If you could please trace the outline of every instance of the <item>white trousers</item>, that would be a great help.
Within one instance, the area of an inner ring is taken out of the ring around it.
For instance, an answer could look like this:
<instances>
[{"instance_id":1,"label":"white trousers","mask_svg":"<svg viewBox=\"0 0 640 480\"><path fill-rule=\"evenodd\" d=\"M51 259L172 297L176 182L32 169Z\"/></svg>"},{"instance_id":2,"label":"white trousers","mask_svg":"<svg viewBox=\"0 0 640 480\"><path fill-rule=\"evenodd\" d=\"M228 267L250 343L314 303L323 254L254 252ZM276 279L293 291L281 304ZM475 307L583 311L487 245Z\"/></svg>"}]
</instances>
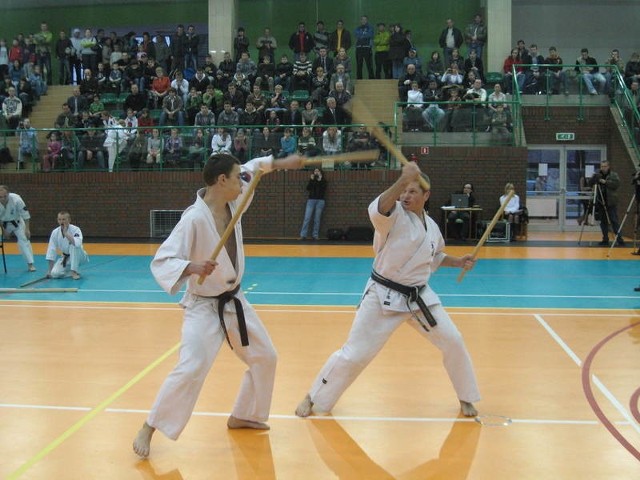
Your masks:
<instances>
[{"instance_id":1,"label":"white trousers","mask_svg":"<svg viewBox=\"0 0 640 480\"><path fill-rule=\"evenodd\" d=\"M74 247L76 246L70 246L69 251L69 258L66 263L66 265L63 265L64 261L64 257L58 258L55 263L50 274L52 278L61 278L67 275L71 271L79 272L79 266L89 261L88 255L87 255L82 246Z\"/></svg>"},{"instance_id":2,"label":"white trousers","mask_svg":"<svg viewBox=\"0 0 640 480\"><path fill-rule=\"evenodd\" d=\"M178 364L165 380L158 394L146 424L159 430L172 439L177 439L189 420L206 377L222 345L226 340L221 327L217 311L218 301L212 298L194 297L194 301L186 307L183 321L182 338ZM234 352L248 367L244 374L239 392L232 411L233 416L240 419L258 422L263 422L268 419L274 385L277 354L267 331L255 312L242 293L238 292L237 297L242 301L248 333L249 345L242 347L233 301L225 306L225 323Z\"/></svg>"},{"instance_id":3,"label":"white trousers","mask_svg":"<svg viewBox=\"0 0 640 480\"><path fill-rule=\"evenodd\" d=\"M309 393L316 412L330 412L340 397L382 348L392 334L402 323L408 321L421 334L427 338L442 352L444 365L459 399L468 402L476 402L481 398L471 360L461 334L443 307L439 304L428 307L437 322L437 327L429 327L429 333L414 319L410 312L396 312L382 310L376 293L368 290L359 307L346 343L337 351L331 355L317 376Z\"/></svg>"},{"instance_id":4,"label":"white trousers","mask_svg":"<svg viewBox=\"0 0 640 480\"><path fill-rule=\"evenodd\" d=\"M12 234L16 237L19 249L27 264L33 264L34 260L32 246L30 241L25 234L25 226L24 221L20 219L16 228L10 221L4 227L5 239Z\"/></svg>"}]
</instances>

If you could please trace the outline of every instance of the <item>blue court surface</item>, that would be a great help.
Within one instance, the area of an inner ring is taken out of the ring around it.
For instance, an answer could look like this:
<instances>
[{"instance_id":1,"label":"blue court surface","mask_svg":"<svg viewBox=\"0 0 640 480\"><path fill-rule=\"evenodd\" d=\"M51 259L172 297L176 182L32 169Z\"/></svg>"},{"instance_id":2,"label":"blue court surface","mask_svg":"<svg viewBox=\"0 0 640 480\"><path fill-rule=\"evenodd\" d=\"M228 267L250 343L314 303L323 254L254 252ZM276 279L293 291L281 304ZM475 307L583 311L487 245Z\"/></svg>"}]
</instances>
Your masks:
<instances>
[{"instance_id":1,"label":"blue court surface","mask_svg":"<svg viewBox=\"0 0 640 480\"><path fill-rule=\"evenodd\" d=\"M460 270L452 268L441 268L432 278L431 285L440 296L444 305L452 307L547 308L590 309L640 309L640 294L632 290L640 284L640 261L601 260L480 259L474 270L468 273L460 283L455 282ZM371 269L372 258L247 257L245 274L242 286L251 302L258 305L315 305L356 306ZM176 303L181 296L170 296L161 290L150 273L148 256L126 256L92 255L90 263L84 266L82 279L75 281L71 279L46 280L25 288L79 288L76 293L0 293L0 299L7 300L79 301L94 302L151 302ZM36 256L37 273L28 273L20 255L7 255L8 273L0 276L0 288L12 289L44 275L46 262L42 256Z\"/></svg>"}]
</instances>

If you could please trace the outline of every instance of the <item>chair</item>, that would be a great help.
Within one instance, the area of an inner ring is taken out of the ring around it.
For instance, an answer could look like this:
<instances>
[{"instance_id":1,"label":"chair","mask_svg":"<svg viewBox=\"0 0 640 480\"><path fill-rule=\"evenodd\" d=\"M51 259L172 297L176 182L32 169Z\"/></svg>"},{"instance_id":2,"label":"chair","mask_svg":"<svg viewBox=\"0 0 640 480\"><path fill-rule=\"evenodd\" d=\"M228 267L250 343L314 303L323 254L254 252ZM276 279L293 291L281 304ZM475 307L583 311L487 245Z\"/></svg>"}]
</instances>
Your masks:
<instances>
[{"instance_id":1,"label":"chair","mask_svg":"<svg viewBox=\"0 0 640 480\"><path fill-rule=\"evenodd\" d=\"M289 100L291 101L295 100L299 102L305 102L309 97L309 92L306 90L294 90Z\"/></svg>"},{"instance_id":2,"label":"chair","mask_svg":"<svg viewBox=\"0 0 640 480\"><path fill-rule=\"evenodd\" d=\"M5 255L4 244L4 231L2 227L0 227L0 249L2 253L2 258L4 270L5 275L7 272L7 268Z\"/></svg>"},{"instance_id":3,"label":"chair","mask_svg":"<svg viewBox=\"0 0 640 480\"><path fill-rule=\"evenodd\" d=\"M495 72L486 72L485 75L485 83L489 85L489 84L493 85L497 83L503 84L502 83L504 77L503 73L493 71Z\"/></svg>"},{"instance_id":4,"label":"chair","mask_svg":"<svg viewBox=\"0 0 640 480\"><path fill-rule=\"evenodd\" d=\"M110 105L114 105L117 103L118 97L115 93L103 93L100 98L102 102L105 106Z\"/></svg>"}]
</instances>

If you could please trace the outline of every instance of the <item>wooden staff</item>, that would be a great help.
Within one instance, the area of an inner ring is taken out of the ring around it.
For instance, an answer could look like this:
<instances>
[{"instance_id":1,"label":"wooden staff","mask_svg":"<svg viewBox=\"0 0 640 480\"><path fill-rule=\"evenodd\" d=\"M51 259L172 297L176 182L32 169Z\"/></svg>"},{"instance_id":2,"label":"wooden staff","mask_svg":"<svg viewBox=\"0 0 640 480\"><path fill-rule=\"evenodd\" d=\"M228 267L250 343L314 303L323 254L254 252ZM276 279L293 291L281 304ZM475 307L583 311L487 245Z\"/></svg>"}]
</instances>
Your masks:
<instances>
[{"instance_id":1,"label":"wooden staff","mask_svg":"<svg viewBox=\"0 0 640 480\"><path fill-rule=\"evenodd\" d=\"M239 220L247 204L258 184L263 173L263 170L258 170L249 184L241 202L237 207L236 210L214 250L210 258L211 261L214 262L222 249L225 246L226 242L234 231L235 226ZM202 285L207 276L203 274L197 279L197 284Z\"/></svg>"},{"instance_id":2,"label":"wooden staff","mask_svg":"<svg viewBox=\"0 0 640 480\"><path fill-rule=\"evenodd\" d=\"M399 147L395 144L392 141L380 127L376 126L369 127L372 134L379 142L382 145L404 165L409 163ZM360 123L374 125L378 124L376 120L362 101L358 98L354 96L350 102L351 105L347 107L351 112L353 117ZM420 175L419 182L423 189L430 190L430 186L424 178Z\"/></svg>"},{"instance_id":3,"label":"wooden staff","mask_svg":"<svg viewBox=\"0 0 640 480\"><path fill-rule=\"evenodd\" d=\"M370 162L375 160L378 158L380 151L375 149L373 150L365 150L333 155L320 156L305 158L304 162L304 166L308 166L320 164L325 161L336 163L353 162L353 163L366 162Z\"/></svg>"},{"instance_id":4,"label":"wooden staff","mask_svg":"<svg viewBox=\"0 0 640 480\"><path fill-rule=\"evenodd\" d=\"M507 205L515 193L512 189L508 194L506 198L494 216L491 222L485 231L478 243L475 247L471 255L474 260L477 256L480 249L484 244L488 238L496 224L501 217ZM460 273L457 278L457 282L461 281L466 273L467 269L463 269Z\"/></svg>"},{"instance_id":5,"label":"wooden staff","mask_svg":"<svg viewBox=\"0 0 640 480\"><path fill-rule=\"evenodd\" d=\"M32 280L27 282L20 285L20 288L22 288L36 284L46 280L50 278L47 276L43 276L43 277Z\"/></svg>"},{"instance_id":6,"label":"wooden staff","mask_svg":"<svg viewBox=\"0 0 640 480\"><path fill-rule=\"evenodd\" d=\"M74 293L78 291L78 288L0 288L0 293L36 293L62 293L69 292Z\"/></svg>"}]
</instances>

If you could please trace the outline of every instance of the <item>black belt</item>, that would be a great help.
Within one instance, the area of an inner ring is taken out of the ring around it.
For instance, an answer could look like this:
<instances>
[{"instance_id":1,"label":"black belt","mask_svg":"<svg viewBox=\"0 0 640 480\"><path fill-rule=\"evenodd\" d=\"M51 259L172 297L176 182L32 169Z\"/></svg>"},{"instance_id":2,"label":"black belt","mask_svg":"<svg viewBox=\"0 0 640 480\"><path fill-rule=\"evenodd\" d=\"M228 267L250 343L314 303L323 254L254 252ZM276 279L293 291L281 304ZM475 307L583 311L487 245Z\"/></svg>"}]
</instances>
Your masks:
<instances>
[{"instance_id":1,"label":"black belt","mask_svg":"<svg viewBox=\"0 0 640 480\"><path fill-rule=\"evenodd\" d=\"M241 346L249 346L248 335L244 313L241 301L235 296L240 288L240 284L237 287L230 291L225 292L220 295L212 298L218 299L218 313L221 326L227 341L231 349L233 349L224 320L224 307L229 302L233 300L238 320L239 331L241 340Z\"/></svg>"},{"instance_id":2,"label":"black belt","mask_svg":"<svg viewBox=\"0 0 640 480\"><path fill-rule=\"evenodd\" d=\"M70 257L70 254L64 254L63 252L62 256L63 254L62 264L63 268L66 268L67 263Z\"/></svg>"},{"instance_id":3,"label":"black belt","mask_svg":"<svg viewBox=\"0 0 640 480\"><path fill-rule=\"evenodd\" d=\"M400 284L381 276L376 272L372 270L371 279L380 284L402 294L407 298L408 302L415 302L431 327L436 327L437 322L420 296L420 292L425 288L425 285L417 286L407 286ZM428 331L428 329L421 321L421 325Z\"/></svg>"},{"instance_id":4,"label":"black belt","mask_svg":"<svg viewBox=\"0 0 640 480\"><path fill-rule=\"evenodd\" d=\"M8 224L12 224L15 228L17 228L19 224L18 221L14 220L15 221L3 221L3 228L6 228Z\"/></svg>"}]
</instances>

